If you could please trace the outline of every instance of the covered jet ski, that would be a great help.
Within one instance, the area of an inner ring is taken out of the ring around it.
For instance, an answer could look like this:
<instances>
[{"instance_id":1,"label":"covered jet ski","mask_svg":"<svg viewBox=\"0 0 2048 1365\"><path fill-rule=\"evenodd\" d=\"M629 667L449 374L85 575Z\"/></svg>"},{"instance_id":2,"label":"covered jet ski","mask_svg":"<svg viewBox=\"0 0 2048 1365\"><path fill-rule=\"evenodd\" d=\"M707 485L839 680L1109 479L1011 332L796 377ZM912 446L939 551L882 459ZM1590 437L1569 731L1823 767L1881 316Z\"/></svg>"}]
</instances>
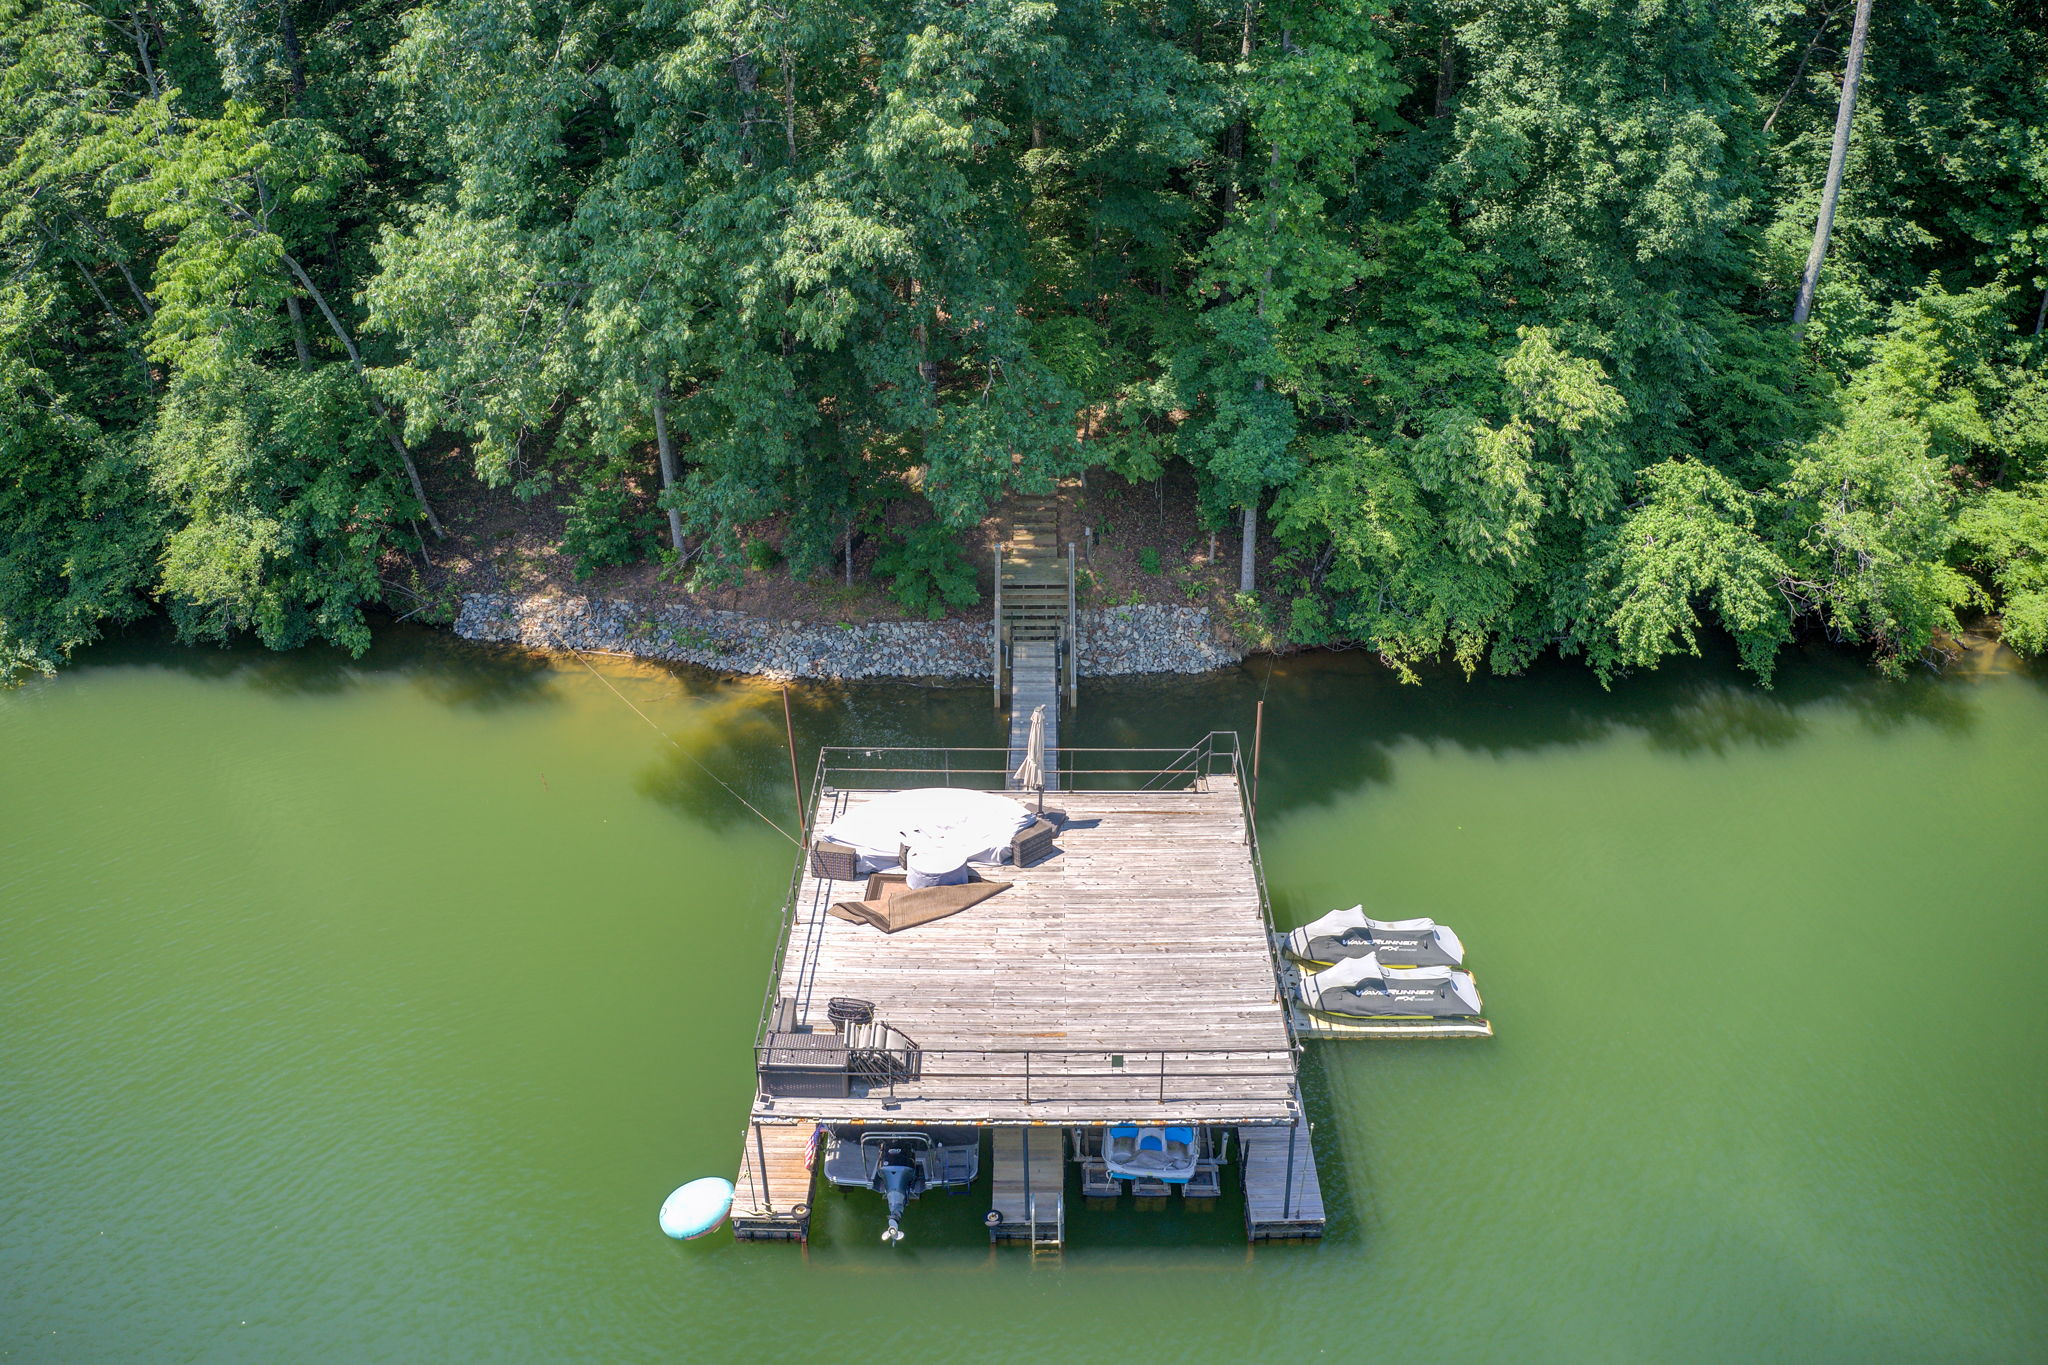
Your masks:
<instances>
[{"instance_id":1,"label":"covered jet ski","mask_svg":"<svg viewBox=\"0 0 2048 1365\"><path fill-rule=\"evenodd\" d=\"M1463 944L1452 930L1427 918L1396 920L1376 920L1365 916L1361 905L1334 911L1289 933L1285 950L1299 961L1328 964L1374 954L1382 965L1393 967L1454 966L1463 963Z\"/></svg>"},{"instance_id":2,"label":"covered jet ski","mask_svg":"<svg viewBox=\"0 0 2048 1365\"><path fill-rule=\"evenodd\" d=\"M1150 1179L1170 1183L1186 1183L1195 1173L1198 1157L1197 1132L1193 1126L1155 1126L1115 1125L1105 1130L1104 1163L1110 1175L1120 1178Z\"/></svg>"},{"instance_id":3,"label":"covered jet ski","mask_svg":"<svg viewBox=\"0 0 2048 1365\"><path fill-rule=\"evenodd\" d=\"M903 1239L900 1225L907 1203L929 1189L967 1186L978 1172L980 1132L971 1126L896 1130L871 1130L852 1125L830 1128L824 1168L827 1179L840 1186L866 1188L885 1195L888 1221L882 1240L889 1244Z\"/></svg>"},{"instance_id":4,"label":"covered jet ski","mask_svg":"<svg viewBox=\"0 0 2048 1365\"><path fill-rule=\"evenodd\" d=\"M1310 1009L1336 1015L1363 1018L1467 1017L1481 1015L1482 1003L1471 972L1444 966L1391 969L1382 966L1371 954L1349 959L1321 971L1301 974L1298 991L1301 1003Z\"/></svg>"}]
</instances>

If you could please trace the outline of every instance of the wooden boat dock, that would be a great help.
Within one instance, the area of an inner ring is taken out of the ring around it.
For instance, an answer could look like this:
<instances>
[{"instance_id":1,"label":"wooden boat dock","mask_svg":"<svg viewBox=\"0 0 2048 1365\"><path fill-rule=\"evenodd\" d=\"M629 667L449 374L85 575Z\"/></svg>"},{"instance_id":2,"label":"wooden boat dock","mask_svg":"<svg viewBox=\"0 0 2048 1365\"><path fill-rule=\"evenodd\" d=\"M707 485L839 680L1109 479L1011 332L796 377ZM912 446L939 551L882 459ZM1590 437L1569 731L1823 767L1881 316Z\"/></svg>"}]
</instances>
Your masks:
<instances>
[{"instance_id":1,"label":"wooden boat dock","mask_svg":"<svg viewBox=\"0 0 2048 1365\"><path fill-rule=\"evenodd\" d=\"M1055 1248L1066 1238L1065 1163L1080 1153L1079 1135L1120 1123L1236 1130L1246 1163L1247 1231L1256 1240L1321 1235L1321 1203L1312 1160L1296 1159L1277 1202L1264 1193L1269 1138L1300 1156L1308 1134L1296 1077L1297 1044L1282 996L1244 768L1234 734L1213 734L1182 751L1060 749L1044 804L1063 815L1051 852L1028 866L980 869L1011 888L953 916L891 934L829 915L834 901L860 898L862 882L817 875L805 861L794 880L756 1041L758 1087L745 1138L732 1226L740 1238L807 1236L811 1171L795 1163L821 1125L966 1126L993 1130L990 1230L994 1239ZM941 786L1003 789L1007 750L829 749L820 757L806 837L883 792ZM840 1024L827 1012L834 998L872 1006L872 1024Z\"/></svg>"},{"instance_id":2,"label":"wooden boat dock","mask_svg":"<svg viewBox=\"0 0 2048 1365\"><path fill-rule=\"evenodd\" d=\"M1238 1130L1246 1203L1246 1227L1249 1241L1313 1240L1322 1236L1325 1217L1311 1138L1311 1126L1304 1108L1297 1106L1297 1120L1283 1130L1271 1127L1243 1127Z\"/></svg>"}]
</instances>

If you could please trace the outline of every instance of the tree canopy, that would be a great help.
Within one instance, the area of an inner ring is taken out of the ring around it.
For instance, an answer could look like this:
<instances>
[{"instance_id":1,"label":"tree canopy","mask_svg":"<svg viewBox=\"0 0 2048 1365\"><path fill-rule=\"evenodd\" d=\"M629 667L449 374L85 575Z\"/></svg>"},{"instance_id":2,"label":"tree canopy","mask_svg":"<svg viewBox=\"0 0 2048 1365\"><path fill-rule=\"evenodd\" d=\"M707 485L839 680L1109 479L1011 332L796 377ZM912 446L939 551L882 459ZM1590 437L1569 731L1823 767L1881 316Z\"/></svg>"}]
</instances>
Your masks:
<instances>
[{"instance_id":1,"label":"tree canopy","mask_svg":"<svg viewBox=\"0 0 2048 1365\"><path fill-rule=\"evenodd\" d=\"M187 636L365 647L393 565L438 543L437 490L480 484L568 508L565 550L587 564L660 557L677 580L712 585L738 571L764 522L792 574L850 572L852 539L889 526L874 568L907 604L939 612L973 599L953 538L1000 499L1088 471L1193 478L1203 515L1270 565L1248 602L1297 642L1364 644L1407 674L1432 659L1511 671L1556 650L1613 677L1727 633L1759 678L1802 632L1857 643L1888 671L1928 658L1971 611L1997 612L2014 649L2048 650L2048 23L2039 0L1876 0L1830 245L1810 322L1790 318L1823 192L1852 7L1830 0L1392 0L1382 4L1144 0L0 0L0 679L49 670L106 626L161 606Z\"/></svg>"}]
</instances>

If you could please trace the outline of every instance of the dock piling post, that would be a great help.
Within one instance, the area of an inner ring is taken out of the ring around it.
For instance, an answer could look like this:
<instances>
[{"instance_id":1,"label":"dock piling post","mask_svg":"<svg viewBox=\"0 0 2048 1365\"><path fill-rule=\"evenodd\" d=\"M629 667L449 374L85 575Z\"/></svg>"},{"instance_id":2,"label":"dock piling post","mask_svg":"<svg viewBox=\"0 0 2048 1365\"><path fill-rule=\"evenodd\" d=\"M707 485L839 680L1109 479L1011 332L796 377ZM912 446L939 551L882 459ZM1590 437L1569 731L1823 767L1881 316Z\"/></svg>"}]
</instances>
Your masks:
<instances>
[{"instance_id":1,"label":"dock piling post","mask_svg":"<svg viewBox=\"0 0 2048 1365\"><path fill-rule=\"evenodd\" d=\"M781 692L792 779L793 793L796 805L796 828L800 837L804 832L807 816L801 785L796 747L794 742L793 723L788 687L785 683L781 688Z\"/></svg>"},{"instance_id":2,"label":"dock piling post","mask_svg":"<svg viewBox=\"0 0 2048 1365\"><path fill-rule=\"evenodd\" d=\"M1282 1213L1283 1219L1291 1219L1293 1215L1294 1176L1296 1157L1296 1148L1301 1125L1297 1122L1289 1127L1289 1143L1283 1190L1283 1200Z\"/></svg>"},{"instance_id":3,"label":"dock piling post","mask_svg":"<svg viewBox=\"0 0 2048 1365\"><path fill-rule=\"evenodd\" d=\"M1257 704L1255 714L1254 750L1252 759L1250 803L1252 811L1255 817L1261 754L1262 749L1263 713L1264 701L1262 697Z\"/></svg>"}]
</instances>

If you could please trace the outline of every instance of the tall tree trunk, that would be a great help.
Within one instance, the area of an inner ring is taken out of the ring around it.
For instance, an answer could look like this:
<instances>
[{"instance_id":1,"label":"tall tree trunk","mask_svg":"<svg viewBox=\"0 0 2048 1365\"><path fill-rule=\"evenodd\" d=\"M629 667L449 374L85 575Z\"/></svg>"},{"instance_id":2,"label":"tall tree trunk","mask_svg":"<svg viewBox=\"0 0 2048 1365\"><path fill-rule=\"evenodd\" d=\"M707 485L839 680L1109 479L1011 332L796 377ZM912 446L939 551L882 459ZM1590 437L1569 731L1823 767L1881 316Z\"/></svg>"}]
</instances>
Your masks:
<instances>
[{"instance_id":1,"label":"tall tree trunk","mask_svg":"<svg viewBox=\"0 0 2048 1365\"><path fill-rule=\"evenodd\" d=\"M1255 567L1257 544L1257 507L1256 498L1243 509L1239 592L1248 595L1255 591Z\"/></svg>"},{"instance_id":2,"label":"tall tree trunk","mask_svg":"<svg viewBox=\"0 0 2048 1365\"><path fill-rule=\"evenodd\" d=\"M74 254L68 257L114 324L126 331L129 325L121 316L88 270L83 261L79 260Z\"/></svg>"},{"instance_id":3,"label":"tall tree trunk","mask_svg":"<svg viewBox=\"0 0 2048 1365\"><path fill-rule=\"evenodd\" d=\"M310 372L314 367L302 308L296 294L287 294L285 300L292 327L298 362L302 371Z\"/></svg>"},{"instance_id":4,"label":"tall tree trunk","mask_svg":"<svg viewBox=\"0 0 2048 1365\"><path fill-rule=\"evenodd\" d=\"M1257 492L1255 491L1243 511L1239 592L1248 595L1254 592L1257 545ZM1270 239L1277 230L1277 216L1273 205L1271 180L1277 170L1279 150L1276 145L1269 154L1268 181L1261 193L1267 199L1266 234ZM1262 323L1265 319L1274 266L1269 262L1264 271L1255 306L1255 314ZM1291 30L1282 29L1280 39L1283 56L1292 49ZM1253 392L1265 393L1268 377L1260 373L1253 378ZM1245 38L1247 56L1250 48L1250 30L1248 17Z\"/></svg>"},{"instance_id":5,"label":"tall tree trunk","mask_svg":"<svg viewBox=\"0 0 2048 1365\"><path fill-rule=\"evenodd\" d=\"M1432 118L1442 118L1450 112L1452 98L1455 88L1455 42L1453 36L1447 32L1440 41L1439 58Z\"/></svg>"},{"instance_id":6,"label":"tall tree trunk","mask_svg":"<svg viewBox=\"0 0 2048 1365\"><path fill-rule=\"evenodd\" d=\"M2036 322L2033 331L2033 335L2038 336L2043 332L2044 324L2048 324L2048 289L2044 289L2041 304L2037 312Z\"/></svg>"},{"instance_id":7,"label":"tall tree trunk","mask_svg":"<svg viewBox=\"0 0 2048 1365\"><path fill-rule=\"evenodd\" d=\"M676 459L667 421L667 391L665 382L656 382L653 386L652 407L663 492L666 499L672 499L677 482ZM683 521L679 509L671 505L665 509L669 526L672 547L680 558L687 553Z\"/></svg>"},{"instance_id":8,"label":"tall tree trunk","mask_svg":"<svg viewBox=\"0 0 2048 1365\"><path fill-rule=\"evenodd\" d=\"M123 277L140 308L146 321L153 321L154 309L146 293L140 287L128 265L117 257L113 257L114 262Z\"/></svg>"},{"instance_id":9,"label":"tall tree trunk","mask_svg":"<svg viewBox=\"0 0 2048 1365\"><path fill-rule=\"evenodd\" d=\"M1845 69L1822 204L1792 321L1795 328L1803 328L1809 317L1820 272L1825 257L1838 200L1855 106L1872 0L1857 0L1851 41Z\"/></svg>"},{"instance_id":10,"label":"tall tree trunk","mask_svg":"<svg viewBox=\"0 0 2048 1365\"><path fill-rule=\"evenodd\" d=\"M145 381L145 387L153 391L155 387L155 377L149 366L145 336L140 334L115 308L110 299L98 284L83 260L76 253L65 251L65 255L75 267L116 328L135 339L135 355ZM45 236L54 249L57 245L57 239L53 230L44 227Z\"/></svg>"},{"instance_id":11,"label":"tall tree trunk","mask_svg":"<svg viewBox=\"0 0 2048 1365\"><path fill-rule=\"evenodd\" d=\"M403 439L394 420L368 379L366 369L356 344L302 264L287 251L282 258L312 298L347 352L352 368L362 382L373 410L385 427L389 442L399 456L430 528L438 539L447 535L431 505L411 453Z\"/></svg>"},{"instance_id":12,"label":"tall tree trunk","mask_svg":"<svg viewBox=\"0 0 2048 1365\"><path fill-rule=\"evenodd\" d=\"M794 76L792 60L785 48L781 58L784 78L782 100L786 151L789 166L793 170L798 162L798 150L795 129L794 106Z\"/></svg>"},{"instance_id":13,"label":"tall tree trunk","mask_svg":"<svg viewBox=\"0 0 2048 1365\"><path fill-rule=\"evenodd\" d=\"M1231 167L1229 176L1223 188L1221 208L1223 218L1228 218L1235 211L1239 195L1239 186L1246 131L1245 122L1241 117L1231 125L1226 134L1225 153ZM1248 60L1253 50L1253 25L1255 4L1248 0L1243 8L1240 50L1240 60Z\"/></svg>"},{"instance_id":14,"label":"tall tree trunk","mask_svg":"<svg viewBox=\"0 0 2048 1365\"><path fill-rule=\"evenodd\" d=\"M1821 21L1802 53L1791 80L1762 125L1762 131L1768 133L1786 103L1802 81L1811 58L1821 38L1837 12L1838 6L1829 9L1823 16Z\"/></svg>"},{"instance_id":15,"label":"tall tree trunk","mask_svg":"<svg viewBox=\"0 0 2048 1365\"><path fill-rule=\"evenodd\" d=\"M291 90L295 97L303 95L306 87L305 70L302 50L290 8L291 0L277 0L279 15L279 36L287 58Z\"/></svg>"},{"instance_id":16,"label":"tall tree trunk","mask_svg":"<svg viewBox=\"0 0 2048 1365\"><path fill-rule=\"evenodd\" d=\"M735 50L730 65L736 89L741 97L741 166L750 168L753 164L752 127L755 121L754 97L757 90L759 72L751 58L743 52Z\"/></svg>"},{"instance_id":17,"label":"tall tree trunk","mask_svg":"<svg viewBox=\"0 0 2048 1365\"><path fill-rule=\"evenodd\" d=\"M140 69L145 78L152 98L160 98L163 92L163 87L149 50L149 20L140 8L131 8L128 13L132 27L124 28L117 23L113 25L118 32L130 37L136 46Z\"/></svg>"}]
</instances>

